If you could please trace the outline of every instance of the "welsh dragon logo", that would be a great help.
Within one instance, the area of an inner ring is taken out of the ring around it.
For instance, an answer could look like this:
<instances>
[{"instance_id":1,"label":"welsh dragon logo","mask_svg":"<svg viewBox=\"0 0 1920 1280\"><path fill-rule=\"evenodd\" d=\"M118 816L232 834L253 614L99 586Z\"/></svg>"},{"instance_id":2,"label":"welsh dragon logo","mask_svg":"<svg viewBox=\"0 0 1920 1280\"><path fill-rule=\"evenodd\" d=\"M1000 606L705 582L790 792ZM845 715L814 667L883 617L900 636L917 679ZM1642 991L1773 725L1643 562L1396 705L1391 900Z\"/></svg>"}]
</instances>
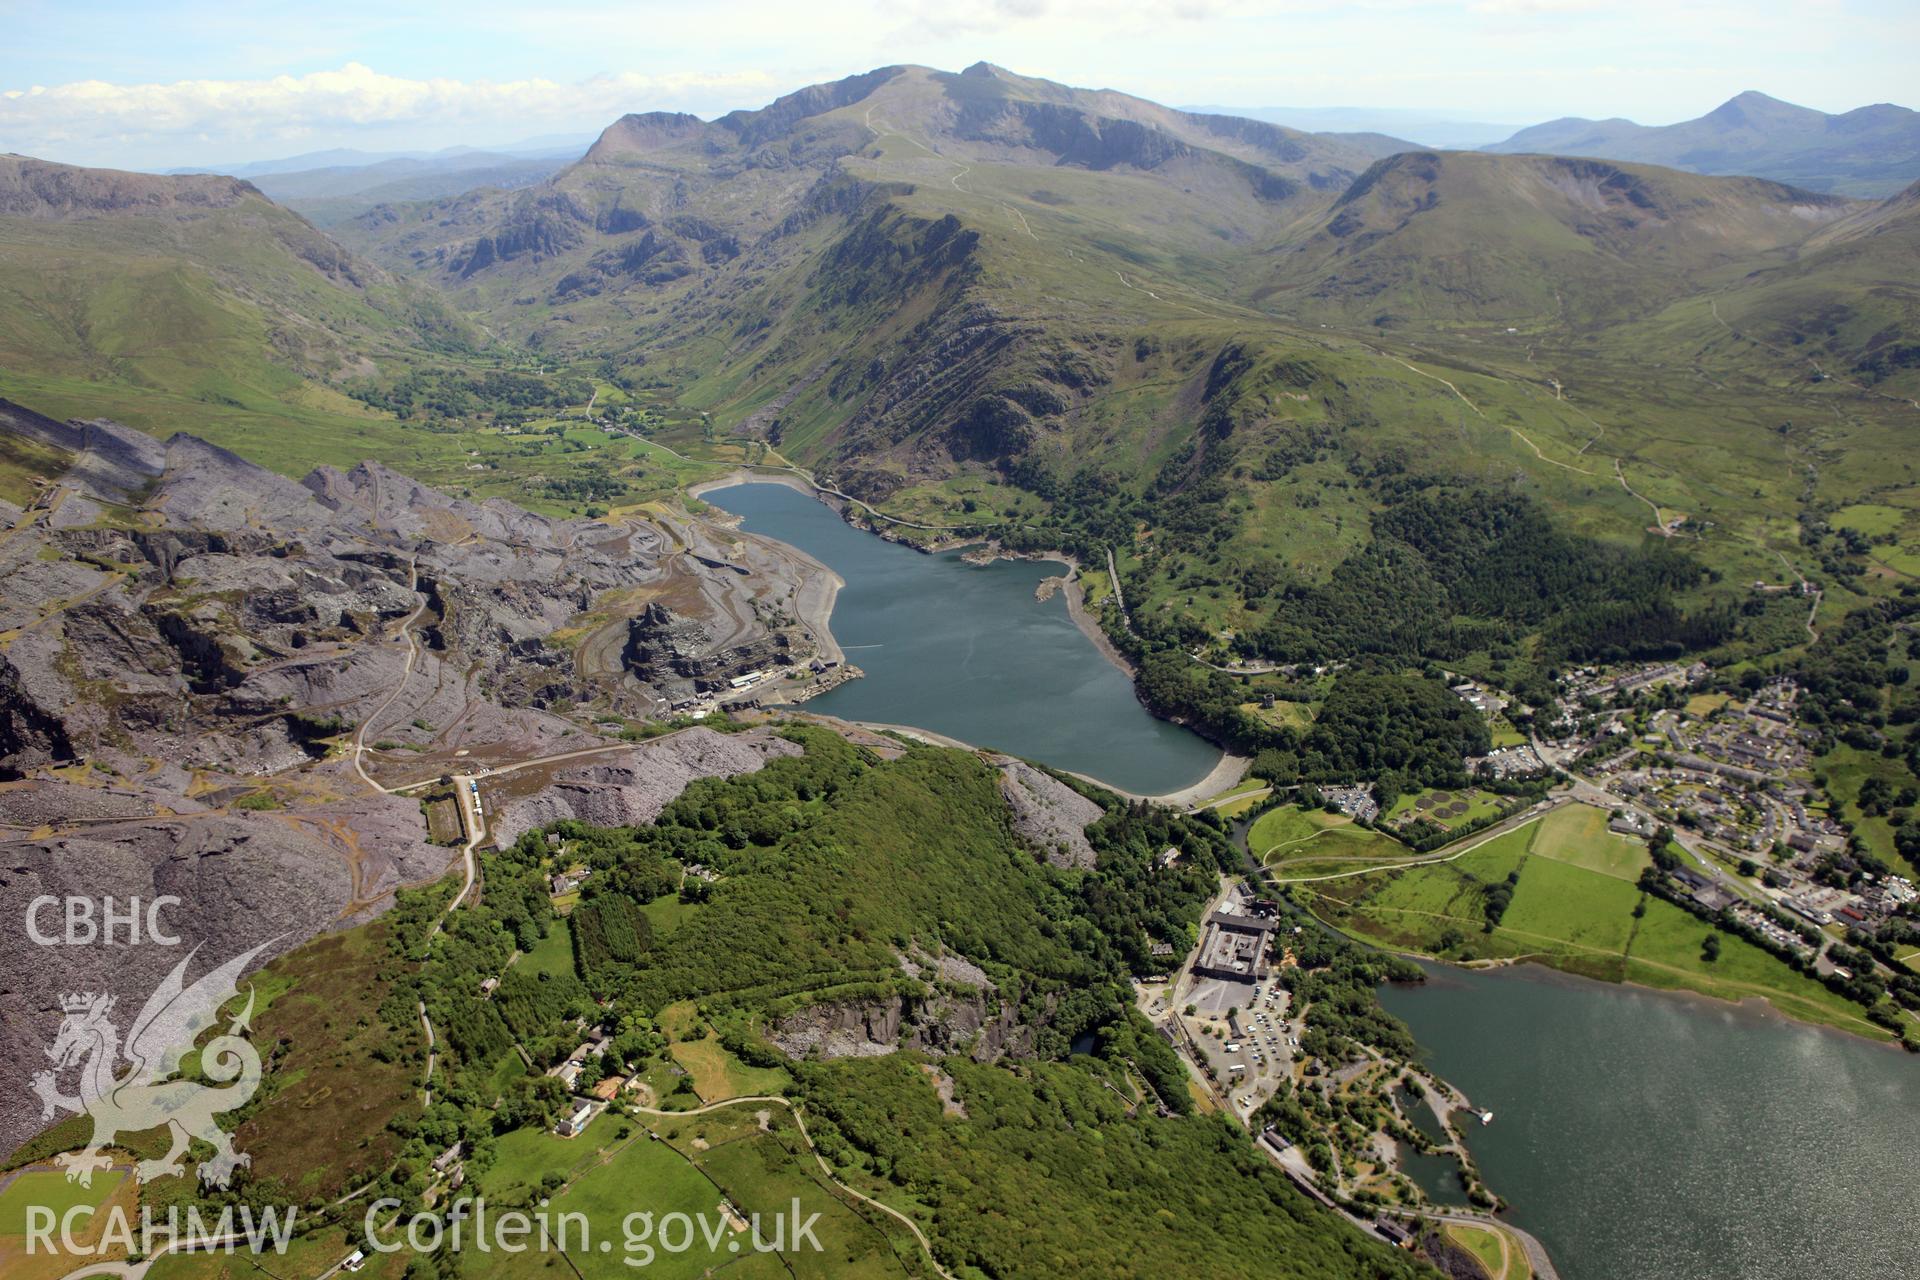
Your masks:
<instances>
[{"instance_id":1,"label":"welsh dragon logo","mask_svg":"<svg viewBox=\"0 0 1920 1280\"><path fill-rule=\"evenodd\" d=\"M252 1097L261 1079L261 1059L245 1037L254 1008L253 992L225 1029L200 1049L200 1073L207 1081L173 1078L202 1031L216 1023L220 1007L236 996L239 977L271 940L239 956L187 986L183 978L197 948L178 964L147 1000L123 1039L113 1018L114 996L90 993L62 997L63 1022L47 1053L56 1068L36 1074L32 1087L41 1100L43 1120L64 1112L87 1114L93 1121L92 1139L83 1150L58 1157L68 1179L89 1187L93 1173L113 1163L103 1152L119 1135L168 1128L172 1146L163 1158L139 1162L135 1172L142 1181L183 1174L190 1142L197 1138L214 1148L214 1157L198 1166L201 1180L210 1187L227 1188L237 1167L250 1164L250 1156L237 1150L216 1117L240 1108ZM78 1067L77 1095L61 1094L58 1076Z\"/></svg>"}]
</instances>

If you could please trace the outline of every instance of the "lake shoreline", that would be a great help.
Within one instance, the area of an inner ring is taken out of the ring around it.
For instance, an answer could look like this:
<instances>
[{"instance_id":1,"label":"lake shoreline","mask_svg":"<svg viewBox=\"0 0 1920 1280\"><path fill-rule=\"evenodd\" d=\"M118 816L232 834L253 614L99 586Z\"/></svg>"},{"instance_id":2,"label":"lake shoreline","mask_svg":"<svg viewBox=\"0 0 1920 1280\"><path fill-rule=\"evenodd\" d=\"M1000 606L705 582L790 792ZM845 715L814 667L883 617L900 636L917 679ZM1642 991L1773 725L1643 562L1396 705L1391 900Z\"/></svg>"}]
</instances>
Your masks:
<instances>
[{"instance_id":1,"label":"lake shoreline","mask_svg":"<svg viewBox=\"0 0 1920 1280\"><path fill-rule=\"evenodd\" d=\"M1124 785L1075 768L1045 752L998 746L985 748L1044 763L1125 798L1187 808L1239 782L1251 760L1222 749L1179 723L1156 716L1139 699L1132 666L1118 652L1085 607L1077 563L1064 553L1012 553L990 539L970 539L934 549L882 535L880 541L935 556L972 548L964 558L980 567L1001 560L1046 566L1033 597L1042 604L1056 592L1065 592L1064 606L1074 633L1098 655L1101 663L1119 674L1138 714L1149 721L1185 730L1206 753L1194 766L1205 769L1196 780L1164 791ZM764 529L751 529L723 503L715 502L713 514L742 534L793 549L788 559L802 579L794 585L794 611L819 644L824 655L846 664L845 646L833 630L833 614L844 579L818 556ZM856 534L877 532L849 515L837 496L793 473L736 468L688 487L686 494L694 500L759 484L773 484L812 498L838 518L833 523ZM813 712L848 723L894 730L932 742L972 750L981 749L974 742L916 725L896 723L916 716L887 714L907 709L875 705L869 697L866 716ZM974 724L966 737L993 743L1001 740L992 727ZM815 572L838 584L831 589L816 589L807 581ZM804 702L776 695L762 698L766 707Z\"/></svg>"},{"instance_id":2,"label":"lake shoreline","mask_svg":"<svg viewBox=\"0 0 1920 1280\"><path fill-rule=\"evenodd\" d=\"M1188 807L1232 785L1244 776L1250 760L1224 752L1222 758L1207 775L1186 787L1158 795L1149 795L1132 792L1081 772L1050 765L1045 766L1130 800L1156 803L1179 808ZM933 746L1020 758L1016 753L966 742L946 734L916 726L822 716L876 732L892 732Z\"/></svg>"},{"instance_id":3,"label":"lake shoreline","mask_svg":"<svg viewBox=\"0 0 1920 1280\"><path fill-rule=\"evenodd\" d=\"M1315 914L1314 918L1323 926L1361 945L1446 973L1494 974L1510 970L1523 980L1555 985L1592 985L1670 998L1714 1012L1740 1015L1759 1021L1797 1026L1905 1053L1898 1039L1876 1037L1830 1023L1799 1017L1777 1006L1764 995L1755 994L1732 1000L1687 987L1660 987L1628 978L1597 978L1532 957L1494 959L1464 963L1413 951L1384 946L1377 941L1343 930Z\"/></svg>"},{"instance_id":4,"label":"lake shoreline","mask_svg":"<svg viewBox=\"0 0 1920 1280\"><path fill-rule=\"evenodd\" d=\"M846 586L845 580L828 565L801 549L775 539L765 538L769 542L778 544L795 566L795 579L792 583L796 615L814 638L820 658L837 666L845 665L845 653L831 629L831 616L840 591ZM812 490L797 477L764 475L740 468L726 475L689 486L685 492L687 497L697 499L706 493L742 484L763 483L779 484L812 497ZM737 519L716 507L716 511L737 524Z\"/></svg>"},{"instance_id":5,"label":"lake shoreline","mask_svg":"<svg viewBox=\"0 0 1920 1280\"><path fill-rule=\"evenodd\" d=\"M1120 652L1097 619L1087 610L1080 576L1084 568L1073 555L1063 552L1015 552L1006 549L992 537L943 540L926 545L888 536L883 530L851 519L846 504L830 492L794 473L776 469L760 470L738 466L724 475L699 482L685 489L687 496L698 499L707 493L744 484L777 484L817 499L851 527L930 556L977 546L990 552L993 559L1058 563L1068 569L1062 587L1071 620L1105 659L1133 681L1137 674L1135 666Z\"/></svg>"},{"instance_id":6,"label":"lake shoreline","mask_svg":"<svg viewBox=\"0 0 1920 1280\"><path fill-rule=\"evenodd\" d=\"M1382 987L1381 1006L1411 1030L1430 1069L1498 1113L1491 1127L1470 1129L1464 1138L1487 1183L1509 1200L1510 1220L1540 1236L1569 1280L1658 1280L1677 1275L1736 1280L1758 1275L1909 1274L1893 1260L1912 1257L1900 1176L1914 1141L1920 1079L1910 1065L1867 1050L1862 1036L1788 1015L1764 1000L1723 1000L1697 992L1596 978L1539 964L1473 968L1422 960L1426 982ZM1619 1214L1595 1215L1590 1208L1600 1194L1622 1207ZM1821 1224L1850 1220L1850 1232L1827 1232ZM1848 1253L1844 1265L1830 1257L1837 1240ZM1702 1234L1702 1222L1725 1224L1725 1232ZM1730 1254L1716 1250L1721 1238L1740 1242Z\"/></svg>"}]
</instances>

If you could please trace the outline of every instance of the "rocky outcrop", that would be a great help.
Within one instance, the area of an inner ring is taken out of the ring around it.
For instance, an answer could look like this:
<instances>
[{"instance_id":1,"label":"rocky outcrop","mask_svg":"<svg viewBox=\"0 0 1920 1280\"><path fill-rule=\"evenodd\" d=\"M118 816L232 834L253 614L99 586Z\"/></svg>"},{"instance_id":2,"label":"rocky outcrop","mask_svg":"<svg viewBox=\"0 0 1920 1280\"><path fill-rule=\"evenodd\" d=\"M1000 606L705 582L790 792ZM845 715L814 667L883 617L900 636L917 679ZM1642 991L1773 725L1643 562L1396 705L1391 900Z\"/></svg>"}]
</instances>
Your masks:
<instances>
[{"instance_id":1,"label":"rocky outcrop","mask_svg":"<svg viewBox=\"0 0 1920 1280\"><path fill-rule=\"evenodd\" d=\"M984 1063L1006 1056L1022 1057L1032 1055L1032 1030L1019 1022L1017 1009L1001 1001L991 987L971 992L936 990L921 996L898 995L879 1000L821 1004L779 1020L769 1031L766 1038L789 1057L825 1059L884 1056L905 1048L943 1056L964 1054Z\"/></svg>"},{"instance_id":2,"label":"rocky outcrop","mask_svg":"<svg viewBox=\"0 0 1920 1280\"><path fill-rule=\"evenodd\" d=\"M51 710L37 701L23 680L20 671L6 655L0 655L0 780L20 778L25 770L34 766L73 759L74 752L64 722L56 710Z\"/></svg>"},{"instance_id":3,"label":"rocky outcrop","mask_svg":"<svg viewBox=\"0 0 1920 1280\"><path fill-rule=\"evenodd\" d=\"M695 620L683 618L656 601L628 622L628 636L621 660L637 678L657 688L709 692L727 689L730 680L744 673L792 663L792 642L785 634L772 633L743 644L716 649L709 629Z\"/></svg>"},{"instance_id":4,"label":"rocky outcrop","mask_svg":"<svg viewBox=\"0 0 1920 1280\"><path fill-rule=\"evenodd\" d=\"M532 794L505 802L494 817L493 834L500 845L512 844L523 833L567 818L599 826L628 826L650 824L695 778L728 777L755 772L772 759L799 754L800 747L764 729L725 734L698 726L652 742L636 744L631 750L597 756L591 761L558 770Z\"/></svg>"},{"instance_id":5,"label":"rocky outcrop","mask_svg":"<svg viewBox=\"0 0 1920 1280\"><path fill-rule=\"evenodd\" d=\"M46 219L68 219L118 213L229 208L250 199L266 204L266 199L250 182L217 175L161 175L75 167L14 155L0 155L0 216Z\"/></svg>"},{"instance_id":6,"label":"rocky outcrop","mask_svg":"<svg viewBox=\"0 0 1920 1280\"><path fill-rule=\"evenodd\" d=\"M1011 810L1014 833L1055 867L1082 869L1094 867L1098 857L1085 833L1085 828L1104 814L1103 808L1054 776L1014 758L999 758L1000 790Z\"/></svg>"},{"instance_id":7,"label":"rocky outcrop","mask_svg":"<svg viewBox=\"0 0 1920 1280\"><path fill-rule=\"evenodd\" d=\"M898 958L913 990L885 998L824 1002L779 1019L768 1031L768 1040L792 1058L880 1057L904 1048L945 1056L964 1053L983 1063L1005 1056L1028 1057L1034 1053L1033 1028L1020 1021L1017 1002L1004 998L982 969L966 958L949 952L933 958L918 950Z\"/></svg>"}]
</instances>

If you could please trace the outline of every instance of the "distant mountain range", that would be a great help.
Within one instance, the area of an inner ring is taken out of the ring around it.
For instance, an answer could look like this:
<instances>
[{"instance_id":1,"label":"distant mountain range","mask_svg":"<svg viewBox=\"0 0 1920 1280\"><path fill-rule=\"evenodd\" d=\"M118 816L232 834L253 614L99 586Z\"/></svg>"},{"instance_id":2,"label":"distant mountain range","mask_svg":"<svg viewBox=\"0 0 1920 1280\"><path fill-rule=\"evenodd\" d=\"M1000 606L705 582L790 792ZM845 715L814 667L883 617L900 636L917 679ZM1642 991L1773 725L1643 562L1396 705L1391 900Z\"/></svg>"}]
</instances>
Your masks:
<instances>
[{"instance_id":1,"label":"distant mountain range","mask_svg":"<svg viewBox=\"0 0 1920 1280\"><path fill-rule=\"evenodd\" d=\"M483 187L513 189L538 183L581 156L593 137L549 136L493 148L454 147L432 152L371 152L342 148L215 168L211 170L247 180L275 201L297 211L322 228L333 226L380 204L442 199ZM207 167L169 169L172 176L209 172Z\"/></svg>"},{"instance_id":2,"label":"distant mountain range","mask_svg":"<svg viewBox=\"0 0 1920 1280\"><path fill-rule=\"evenodd\" d=\"M252 180L261 176L343 168L365 168L393 161L419 162L431 167L452 169L476 167L499 155L520 158L562 157L577 158L594 139L594 134L556 134L529 138L506 144L461 145L432 150L369 151L352 148L334 148L271 159L207 165L179 166L161 171L171 176L214 172Z\"/></svg>"},{"instance_id":3,"label":"distant mountain range","mask_svg":"<svg viewBox=\"0 0 1920 1280\"><path fill-rule=\"evenodd\" d=\"M1307 132L1372 133L1401 138L1425 148L1475 149L1507 139L1515 131L1516 123L1464 120L1448 113L1406 109L1351 107L1259 107L1203 105L1184 108L1197 113L1233 115L1278 124Z\"/></svg>"},{"instance_id":4,"label":"distant mountain range","mask_svg":"<svg viewBox=\"0 0 1920 1280\"><path fill-rule=\"evenodd\" d=\"M1543 153L1651 163L1711 175L1746 175L1773 179L1815 191L1874 197L1890 196L1920 178L1920 112L1890 104L1874 104L1834 116L1748 90L1698 119L1662 126L1644 126L1625 119L1596 120L1564 118L1528 128L1482 149L1497 153Z\"/></svg>"}]
</instances>

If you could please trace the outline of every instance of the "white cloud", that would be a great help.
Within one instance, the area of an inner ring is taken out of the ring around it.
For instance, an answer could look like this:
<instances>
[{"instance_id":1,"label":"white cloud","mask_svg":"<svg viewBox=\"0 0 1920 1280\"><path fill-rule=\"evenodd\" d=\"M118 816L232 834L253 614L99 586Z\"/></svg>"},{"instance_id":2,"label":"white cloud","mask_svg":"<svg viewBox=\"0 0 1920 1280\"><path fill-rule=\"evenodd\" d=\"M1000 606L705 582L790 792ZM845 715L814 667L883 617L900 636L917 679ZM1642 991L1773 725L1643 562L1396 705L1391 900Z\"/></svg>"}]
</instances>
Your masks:
<instances>
[{"instance_id":1,"label":"white cloud","mask_svg":"<svg viewBox=\"0 0 1920 1280\"><path fill-rule=\"evenodd\" d=\"M608 74L568 84L539 78L505 81L406 78L382 74L360 63L349 62L337 70L253 80L189 80L163 84L115 84L94 80L0 91L0 136L8 149L45 154L53 158L120 150L135 139L156 152L212 136L238 144L362 134L376 136L397 128L417 133L440 128L507 130L497 141L555 128L598 128L625 111L667 108L690 102L706 103L718 95L751 99L769 97L777 82L764 72L746 70L715 74L691 72L666 75Z\"/></svg>"}]
</instances>

